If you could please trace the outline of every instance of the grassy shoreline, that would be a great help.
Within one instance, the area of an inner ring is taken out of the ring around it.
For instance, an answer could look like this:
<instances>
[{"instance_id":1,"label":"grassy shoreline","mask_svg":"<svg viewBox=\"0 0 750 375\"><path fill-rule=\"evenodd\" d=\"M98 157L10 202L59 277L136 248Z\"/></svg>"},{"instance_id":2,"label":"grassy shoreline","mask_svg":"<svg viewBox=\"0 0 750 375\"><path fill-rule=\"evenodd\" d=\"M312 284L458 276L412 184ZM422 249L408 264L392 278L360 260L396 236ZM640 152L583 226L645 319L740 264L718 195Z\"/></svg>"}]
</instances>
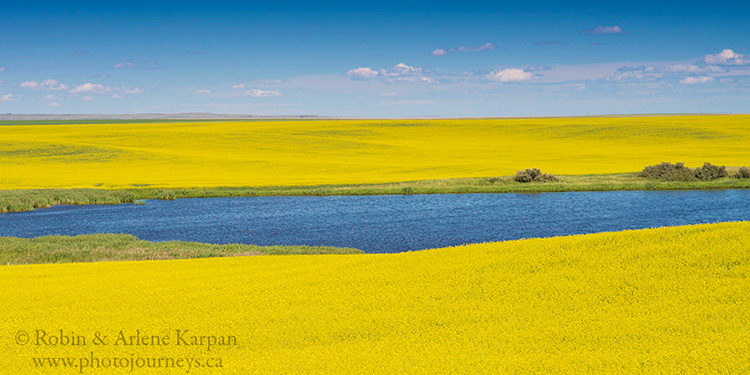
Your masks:
<instances>
[{"instance_id":1,"label":"grassy shoreline","mask_svg":"<svg viewBox=\"0 0 750 375\"><path fill-rule=\"evenodd\" d=\"M25 211L59 205L113 204L134 203L143 199L162 199L167 200L185 198L266 196L321 196L344 195L380 195L490 193L531 193L554 192L594 191L671 190L697 190L746 189L750 188L750 179L741 179L730 177L712 181L678 182L655 181L637 177L636 173L572 176L558 176L560 181L537 183L519 183L514 181L511 176L429 180L376 184L331 185L307 186L223 187L152 188L146 187L123 189L34 189L0 190L0 213Z\"/></svg>"},{"instance_id":2,"label":"grassy shoreline","mask_svg":"<svg viewBox=\"0 0 750 375\"><path fill-rule=\"evenodd\" d=\"M240 244L230 244L222 245L194 242L174 241L156 242L141 240L134 236L126 234L89 234L76 236L43 236L34 238L0 237L0 265L95 262L114 261L183 259L261 255L343 254L358 254L364 252L358 249L323 246L264 246Z\"/></svg>"}]
</instances>

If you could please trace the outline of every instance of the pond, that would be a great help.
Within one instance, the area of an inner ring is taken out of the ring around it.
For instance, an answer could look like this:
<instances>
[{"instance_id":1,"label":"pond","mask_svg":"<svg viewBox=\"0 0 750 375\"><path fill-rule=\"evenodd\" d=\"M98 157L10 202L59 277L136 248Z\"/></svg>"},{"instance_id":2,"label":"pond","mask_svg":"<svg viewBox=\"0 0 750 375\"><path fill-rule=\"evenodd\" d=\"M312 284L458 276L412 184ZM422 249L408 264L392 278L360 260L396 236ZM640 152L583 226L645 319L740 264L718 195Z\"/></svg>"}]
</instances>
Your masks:
<instances>
[{"instance_id":1,"label":"pond","mask_svg":"<svg viewBox=\"0 0 750 375\"><path fill-rule=\"evenodd\" d=\"M125 204L121 205L60 206L27 212L0 214L0 236L33 237L52 234L73 235L91 233L126 233L151 241L181 240L222 244L239 243L266 245L323 245L358 248L370 252L396 252L482 242L553 236L725 221L750 220L750 190L723 190L719 191L647 191L579 192L523 194L458 194L302 197L248 197L183 199L171 201L148 200L142 205Z\"/></svg>"}]
</instances>

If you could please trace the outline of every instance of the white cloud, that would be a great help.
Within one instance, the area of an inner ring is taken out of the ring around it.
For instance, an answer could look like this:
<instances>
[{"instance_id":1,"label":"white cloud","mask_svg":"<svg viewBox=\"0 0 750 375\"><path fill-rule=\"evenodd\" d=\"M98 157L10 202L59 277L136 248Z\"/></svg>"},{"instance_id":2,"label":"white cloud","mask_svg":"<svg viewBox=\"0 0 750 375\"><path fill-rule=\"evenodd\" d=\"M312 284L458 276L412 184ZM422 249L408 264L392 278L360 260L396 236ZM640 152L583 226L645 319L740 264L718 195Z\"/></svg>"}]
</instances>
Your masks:
<instances>
[{"instance_id":1,"label":"white cloud","mask_svg":"<svg viewBox=\"0 0 750 375\"><path fill-rule=\"evenodd\" d=\"M703 84L709 82L713 80L713 77L707 76L704 76L700 77L687 77L680 81L680 83L685 84Z\"/></svg>"},{"instance_id":2,"label":"white cloud","mask_svg":"<svg viewBox=\"0 0 750 375\"><path fill-rule=\"evenodd\" d=\"M244 89L245 87L245 85L243 84L236 84L232 86L232 89Z\"/></svg>"},{"instance_id":3,"label":"white cloud","mask_svg":"<svg viewBox=\"0 0 750 375\"><path fill-rule=\"evenodd\" d=\"M408 65L402 62L396 64L388 70L384 69L377 70L367 67L362 67L350 70L346 73L350 78L357 79L374 79L378 78L380 81L391 82L395 82L399 81L404 82L419 82L430 83L435 82L433 78L428 77L422 72L422 68Z\"/></svg>"},{"instance_id":4,"label":"white cloud","mask_svg":"<svg viewBox=\"0 0 750 375\"><path fill-rule=\"evenodd\" d=\"M70 90L71 93L89 93L102 94L111 91L111 88L107 86L101 84L93 83L88 82L77 86Z\"/></svg>"},{"instance_id":5,"label":"white cloud","mask_svg":"<svg viewBox=\"0 0 750 375\"><path fill-rule=\"evenodd\" d=\"M208 89L199 89L195 91L198 94L210 94L212 91Z\"/></svg>"},{"instance_id":6,"label":"white cloud","mask_svg":"<svg viewBox=\"0 0 750 375\"><path fill-rule=\"evenodd\" d=\"M0 67L0 72L3 72L7 69L5 67L1 66Z\"/></svg>"},{"instance_id":7,"label":"white cloud","mask_svg":"<svg viewBox=\"0 0 750 375\"><path fill-rule=\"evenodd\" d=\"M43 99L48 100L53 100L57 98L55 96L50 94L51 95L47 95L43 97Z\"/></svg>"},{"instance_id":8,"label":"white cloud","mask_svg":"<svg viewBox=\"0 0 750 375\"><path fill-rule=\"evenodd\" d=\"M496 49L496 46L494 44L487 42L480 46L461 46L453 48L439 48L432 51L431 54L434 56L442 56L448 53L459 52L477 52Z\"/></svg>"},{"instance_id":9,"label":"white cloud","mask_svg":"<svg viewBox=\"0 0 750 375\"><path fill-rule=\"evenodd\" d=\"M494 50L496 47L491 43L488 42L478 47L466 46L461 46L457 48L458 51L463 52L475 52L489 50Z\"/></svg>"},{"instance_id":10,"label":"white cloud","mask_svg":"<svg viewBox=\"0 0 750 375\"><path fill-rule=\"evenodd\" d=\"M86 101L90 101L94 99L93 96L88 95L83 97L82 96L82 100Z\"/></svg>"},{"instance_id":11,"label":"white cloud","mask_svg":"<svg viewBox=\"0 0 750 375\"><path fill-rule=\"evenodd\" d=\"M115 93L116 94L111 95L111 98L118 99L122 98L123 96L119 94Z\"/></svg>"},{"instance_id":12,"label":"white cloud","mask_svg":"<svg viewBox=\"0 0 750 375\"><path fill-rule=\"evenodd\" d=\"M53 102L49 103L49 106L55 107L59 107L60 105L60 103L56 102Z\"/></svg>"},{"instance_id":13,"label":"white cloud","mask_svg":"<svg viewBox=\"0 0 750 375\"><path fill-rule=\"evenodd\" d=\"M1 97L0 96L0 101L6 102L15 101L17 100L15 96L12 94L7 94Z\"/></svg>"},{"instance_id":14,"label":"white cloud","mask_svg":"<svg viewBox=\"0 0 750 375\"><path fill-rule=\"evenodd\" d=\"M395 92L384 92L380 94L382 95L380 96L384 96L389 97L397 95Z\"/></svg>"},{"instance_id":15,"label":"white cloud","mask_svg":"<svg viewBox=\"0 0 750 375\"><path fill-rule=\"evenodd\" d=\"M640 81L651 80L662 77L664 76L663 67L649 66L623 66L619 68L614 72L606 76L606 81Z\"/></svg>"},{"instance_id":16,"label":"white cloud","mask_svg":"<svg viewBox=\"0 0 750 375\"><path fill-rule=\"evenodd\" d=\"M720 52L721 53L705 55L704 58L705 63L709 64L720 65L744 65L750 63L750 60L744 59L744 55L737 53L731 49L725 49Z\"/></svg>"},{"instance_id":17,"label":"white cloud","mask_svg":"<svg viewBox=\"0 0 750 375\"><path fill-rule=\"evenodd\" d=\"M403 75L417 73L421 71L421 68L417 68L407 65L404 63L398 63L392 68L393 72L393 74L398 75Z\"/></svg>"},{"instance_id":18,"label":"white cloud","mask_svg":"<svg viewBox=\"0 0 750 375\"><path fill-rule=\"evenodd\" d=\"M370 79L374 78L378 76L379 72L372 69L368 67L360 67L353 69L349 70L346 74L351 77L363 79Z\"/></svg>"},{"instance_id":19,"label":"white cloud","mask_svg":"<svg viewBox=\"0 0 750 375\"><path fill-rule=\"evenodd\" d=\"M133 61L125 61L116 63L112 67L115 69L131 69L150 70L154 70L163 68L158 62L153 60L147 61L141 61L137 62Z\"/></svg>"},{"instance_id":20,"label":"white cloud","mask_svg":"<svg viewBox=\"0 0 750 375\"><path fill-rule=\"evenodd\" d=\"M67 85L64 84L54 79L48 79L43 81L25 81L20 84L20 87L28 89L51 90L63 90L67 89Z\"/></svg>"},{"instance_id":21,"label":"white cloud","mask_svg":"<svg viewBox=\"0 0 750 375\"><path fill-rule=\"evenodd\" d=\"M257 89L246 90L246 94L255 97L271 97L280 96L284 95L280 92L267 90Z\"/></svg>"},{"instance_id":22,"label":"white cloud","mask_svg":"<svg viewBox=\"0 0 750 375\"><path fill-rule=\"evenodd\" d=\"M677 63L673 64L642 65L636 66L621 66L614 72L608 75L606 79L610 81L653 81L659 79L679 79L688 77L690 75L697 75L706 76L725 73L726 69L713 65L700 65L685 63Z\"/></svg>"},{"instance_id":23,"label":"white cloud","mask_svg":"<svg viewBox=\"0 0 750 375\"><path fill-rule=\"evenodd\" d=\"M502 82L517 82L529 80L534 78L533 74L522 69L508 68L510 69L504 69L496 70L487 75L489 79Z\"/></svg>"},{"instance_id":24,"label":"white cloud","mask_svg":"<svg viewBox=\"0 0 750 375\"><path fill-rule=\"evenodd\" d=\"M123 91L125 94L130 95L138 95L142 93L142 92L139 88L135 87L136 88L124 89Z\"/></svg>"},{"instance_id":25,"label":"white cloud","mask_svg":"<svg viewBox=\"0 0 750 375\"><path fill-rule=\"evenodd\" d=\"M654 82L659 81L672 82L676 80L686 84L705 83L723 76L730 75L746 75L742 67L735 67L715 65L708 65L702 61L694 63L687 63L683 62L645 65L629 65L621 66L609 74L604 78L608 81L637 83L635 82Z\"/></svg>"},{"instance_id":26,"label":"white cloud","mask_svg":"<svg viewBox=\"0 0 750 375\"><path fill-rule=\"evenodd\" d=\"M705 69L696 65L692 64L673 64L664 66L662 70L669 72L682 73L695 73L700 72L705 70Z\"/></svg>"},{"instance_id":27,"label":"white cloud","mask_svg":"<svg viewBox=\"0 0 750 375\"><path fill-rule=\"evenodd\" d=\"M426 76L422 71L422 68L410 66L402 62L395 65L388 71L381 69L380 74L386 81L393 82L399 81L408 82L414 82L433 83L434 79Z\"/></svg>"},{"instance_id":28,"label":"white cloud","mask_svg":"<svg viewBox=\"0 0 750 375\"><path fill-rule=\"evenodd\" d=\"M624 34L625 32L621 27L617 25L609 26L601 26L601 25L594 28L581 31L583 34L594 35L619 34Z\"/></svg>"}]
</instances>

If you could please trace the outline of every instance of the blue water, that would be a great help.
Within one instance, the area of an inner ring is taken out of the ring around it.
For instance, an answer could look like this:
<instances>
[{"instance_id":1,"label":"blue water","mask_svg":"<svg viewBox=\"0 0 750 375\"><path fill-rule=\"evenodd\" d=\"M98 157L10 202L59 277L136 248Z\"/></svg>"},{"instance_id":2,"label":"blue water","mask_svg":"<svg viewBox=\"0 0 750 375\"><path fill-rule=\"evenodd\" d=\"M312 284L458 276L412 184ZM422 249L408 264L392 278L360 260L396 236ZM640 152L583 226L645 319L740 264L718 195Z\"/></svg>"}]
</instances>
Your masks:
<instances>
[{"instance_id":1,"label":"blue water","mask_svg":"<svg viewBox=\"0 0 750 375\"><path fill-rule=\"evenodd\" d=\"M74 235L89 233L127 233L152 241L177 240L216 243L242 243L266 245L324 245L359 248L369 252L396 252L471 243L632 229L725 221L750 220L750 190L724 190L720 191L652 191L544 193L536 194L463 194L384 196L280 197L205 198L169 201L147 200L144 205L112 205L62 206L28 212L0 214L0 236L31 237L54 234Z\"/></svg>"}]
</instances>

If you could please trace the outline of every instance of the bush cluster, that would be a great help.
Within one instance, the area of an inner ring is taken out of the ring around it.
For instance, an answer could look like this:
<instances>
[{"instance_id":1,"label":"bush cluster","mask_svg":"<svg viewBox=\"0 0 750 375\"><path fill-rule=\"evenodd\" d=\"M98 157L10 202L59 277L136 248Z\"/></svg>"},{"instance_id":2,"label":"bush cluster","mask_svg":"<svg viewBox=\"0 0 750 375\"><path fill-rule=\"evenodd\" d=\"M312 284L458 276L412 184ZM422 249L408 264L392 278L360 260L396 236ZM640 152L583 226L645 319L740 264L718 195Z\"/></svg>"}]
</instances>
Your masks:
<instances>
[{"instance_id":1,"label":"bush cluster","mask_svg":"<svg viewBox=\"0 0 750 375\"><path fill-rule=\"evenodd\" d=\"M644 178L665 181L709 181L718 179L729 176L725 166L716 166L706 162L702 167L693 169L687 167L682 163L671 164L671 163L664 162L657 165L649 166L639 173L638 176Z\"/></svg>"},{"instance_id":2,"label":"bush cluster","mask_svg":"<svg viewBox=\"0 0 750 375\"><path fill-rule=\"evenodd\" d=\"M534 168L528 169L522 171L518 171L514 177L515 181L523 183L534 182L547 182L558 181L557 177L553 175L542 173L538 168Z\"/></svg>"},{"instance_id":3,"label":"bush cluster","mask_svg":"<svg viewBox=\"0 0 750 375\"><path fill-rule=\"evenodd\" d=\"M735 178L744 179L750 178L750 168L746 167L741 167L736 173L734 176Z\"/></svg>"},{"instance_id":4,"label":"bush cluster","mask_svg":"<svg viewBox=\"0 0 750 375\"><path fill-rule=\"evenodd\" d=\"M718 179L723 178L729 176L725 166L716 166L709 163L705 163L702 167L695 169L695 174L697 179L703 181L709 181Z\"/></svg>"}]
</instances>

